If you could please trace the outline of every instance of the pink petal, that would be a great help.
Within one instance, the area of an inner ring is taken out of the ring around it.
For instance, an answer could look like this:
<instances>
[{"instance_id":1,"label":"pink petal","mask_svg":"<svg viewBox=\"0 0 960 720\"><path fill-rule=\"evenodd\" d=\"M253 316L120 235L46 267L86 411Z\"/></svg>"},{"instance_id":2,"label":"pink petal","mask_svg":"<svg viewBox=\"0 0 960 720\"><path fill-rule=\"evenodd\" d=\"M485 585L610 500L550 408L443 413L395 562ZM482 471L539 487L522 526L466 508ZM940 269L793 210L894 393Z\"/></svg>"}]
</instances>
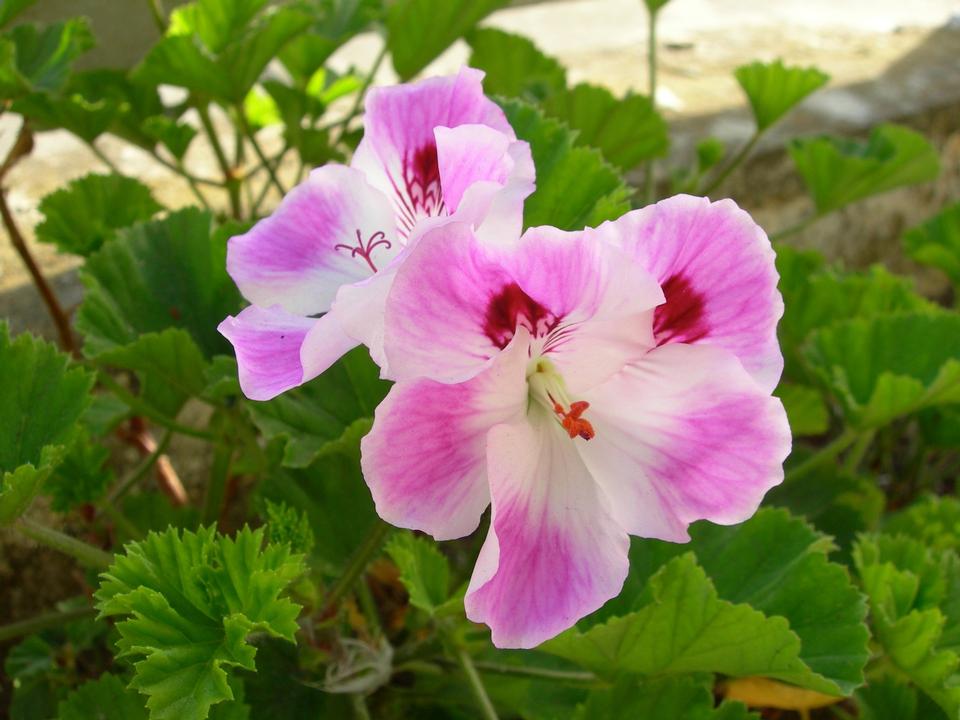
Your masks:
<instances>
[{"instance_id":1,"label":"pink petal","mask_svg":"<svg viewBox=\"0 0 960 720\"><path fill-rule=\"evenodd\" d=\"M499 293L507 292L515 285L506 272L475 239L469 225L457 222L449 222L424 233L409 252L395 276L386 306L384 347L392 376L398 379L426 377L443 382L461 382L477 374L509 343L516 325L510 327L509 335L501 335L499 327L492 327L488 317L490 307Z\"/></svg>"},{"instance_id":2,"label":"pink petal","mask_svg":"<svg viewBox=\"0 0 960 720\"><path fill-rule=\"evenodd\" d=\"M244 395L254 400L268 400L283 392L304 382L304 372L300 357L300 350L306 335L318 320L290 315L277 306L266 309L254 305L246 308L235 317L227 317L217 328L233 345L237 356L239 381Z\"/></svg>"},{"instance_id":3,"label":"pink petal","mask_svg":"<svg viewBox=\"0 0 960 720\"><path fill-rule=\"evenodd\" d=\"M716 346L672 344L663 345L590 392L588 416L595 432L594 439L577 445L589 469L608 497L617 521L631 534L679 542L688 540L687 525L703 518L719 524L736 524L752 516L766 492L783 480L782 464L791 449L791 435L782 403L761 389L732 354Z\"/></svg>"},{"instance_id":4,"label":"pink petal","mask_svg":"<svg viewBox=\"0 0 960 720\"><path fill-rule=\"evenodd\" d=\"M527 230L515 251L506 261L516 282L535 303L546 308L557 320L557 326L545 339L544 354L557 365L571 390L580 393L604 380L631 360L643 356L654 344L652 329L654 309L665 300L659 284L642 266L610 244L598 242L590 232L567 233L548 226Z\"/></svg>"},{"instance_id":5,"label":"pink petal","mask_svg":"<svg viewBox=\"0 0 960 720\"><path fill-rule=\"evenodd\" d=\"M387 198L367 183L361 173L343 166L327 165L312 172L306 181L289 192L275 212L245 234L232 238L228 245L227 268L243 295L253 303L264 306L279 305L291 313L309 315L327 311L339 287L369 277L376 268L386 266L399 249L395 232L393 211Z\"/></svg>"},{"instance_id":6,"label":"pink petal","mask_svg":"<svg viewBox=\"0 0 960 720\"><path fill-rule=\"evenodd\" d=\"M377 409L373 429L361 442L363 473L381 517L394 525L424 531L441 540L462 537L474 531L489 501L486 473L486 434L492 426L521 417L527 405L525 371L528 339L519 338L489 369L465 383L452 385L419 379L397 383Z\"/></svg>"},{"instance_id":7,"label":"pink petal","mask_svg":"<svg viewBox=\"0 0 960 720\"><path fill-rule=\"evenodd\" d=\"M369 181L391 199L395 207L399 234L406 238L420 218L447 213L441 188L438 154L434 131L438 127L454 127L465 124L486 125L505 134L512 140L515 136L501 109L483 94L482 84L483 72L470 68L464 68L455 76L432 78L420 82L370 90L365 105L365 135L350 165L365 172Z\"/></svg>"},{"instance_id":8,"label":"pink petal","mask_svg":"<svg viewBox=\"0 0 960 720\"><path fill-rule=\"evenodd\" d=\"M531 648L557 635L619 593L628 570L629 537L614 521L606 502L580 458L573 443L550 418L535 413L533 420L495 426L488 435L488 469L492 500L492 524L464 599L468 619L490 625L494 645L503 648Z\"/></svg>"},{"instance_id":9,"label":"pink petal","mask_svg":"<svg viewBox=\"0 0 960 720\"><path fill-rule=\"evenodd\" d=\"M656 313L654 324L658 344L675 343L707 343L720 346L734 353L762 387L769 392L776 386L783 368L783 360L776 337L776 325L783 312L782 298L777 289L778 276L774 263L774 253L764 231L730 199L712 203L708 199L681 195L630 213L597 229L601 236L612 241L641 262L661 282L667 301Z\"/></svg>"}]
</instances>

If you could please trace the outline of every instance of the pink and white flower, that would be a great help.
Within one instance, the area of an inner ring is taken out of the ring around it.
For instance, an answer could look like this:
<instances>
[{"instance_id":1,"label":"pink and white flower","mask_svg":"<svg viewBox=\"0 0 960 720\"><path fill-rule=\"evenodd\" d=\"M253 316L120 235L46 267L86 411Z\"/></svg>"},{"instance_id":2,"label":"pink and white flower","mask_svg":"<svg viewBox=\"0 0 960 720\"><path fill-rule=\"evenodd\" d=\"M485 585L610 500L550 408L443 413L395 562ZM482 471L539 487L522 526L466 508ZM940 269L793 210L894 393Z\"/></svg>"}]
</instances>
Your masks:
<instances>
[{"instance_id":1,"label":"pink and white flower","mask_svg":"<svg viewBox=\"0 0 960 720\"><path fill-rule=\"evenodd\" d=\"M450 216L470 224L481 237L520 236L523 200L533 191L534 168L528 144L518 140L500 108L482 93L482 72L465 67L458 75L370 91L366 104L364 137L349 167L332 164L314 170L306 181L292 190L273 214L228 243L227 270L251 305L236 316L225 319L218 329L235 347L242 390L250 399L265 400L317 376L350 349L363 342L385 371L382 348L383 304L393 276L416 230Z\"/></svg>"},{"instance_id":2,"label":"pink and white flower","mask_svg":"<svg viewBox=\"0 0 960 720\"><path fill-rule=\"evenodd\" d=\"M398 382L378 409L372 431L362 442L362 467L380 515L395 525L424 531L439 539L459 538L475 530L486 507L492 505L491 525L464 599L469 618L490 625L496 646L531 648L565 629L618 593L627 574L629 534L683 543L690 523L702 518L728 525L750 518L767 490L782 481L782 463L790 449L790 432L781 402L770 395L782 365L774 331L782 311L772 250L763 232L734 203L679 196L578 234L538 227L527 231L518 243L493 245L479 241L469 225L453 222L427 230L397 273L387 301L385 351Z\"/></svg>"}]
</instances>

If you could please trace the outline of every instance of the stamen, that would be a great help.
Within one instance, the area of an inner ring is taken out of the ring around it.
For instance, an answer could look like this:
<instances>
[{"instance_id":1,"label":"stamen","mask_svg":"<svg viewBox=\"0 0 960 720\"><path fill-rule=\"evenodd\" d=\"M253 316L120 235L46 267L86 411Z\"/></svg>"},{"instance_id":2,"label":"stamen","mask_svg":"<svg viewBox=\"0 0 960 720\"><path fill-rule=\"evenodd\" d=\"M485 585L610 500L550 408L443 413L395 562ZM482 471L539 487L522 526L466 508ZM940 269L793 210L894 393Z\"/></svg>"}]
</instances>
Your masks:
<instances>
[{"instance_id":1,"label":"stamen","mask_svg":"<svg viewBox=\"0 0 960 720\"><path fill-rule=\"evenodd\" d=\"M585 401L576 401L571 404L569 412L565 411L561 404L554 402L554 411L561 419L561 425L567 432L570 438L572 439L578 436L588 441L596 435L591 423L588 420L581 418L582 413L589 408L589 403Z\"/></svg>"}]
</instances>

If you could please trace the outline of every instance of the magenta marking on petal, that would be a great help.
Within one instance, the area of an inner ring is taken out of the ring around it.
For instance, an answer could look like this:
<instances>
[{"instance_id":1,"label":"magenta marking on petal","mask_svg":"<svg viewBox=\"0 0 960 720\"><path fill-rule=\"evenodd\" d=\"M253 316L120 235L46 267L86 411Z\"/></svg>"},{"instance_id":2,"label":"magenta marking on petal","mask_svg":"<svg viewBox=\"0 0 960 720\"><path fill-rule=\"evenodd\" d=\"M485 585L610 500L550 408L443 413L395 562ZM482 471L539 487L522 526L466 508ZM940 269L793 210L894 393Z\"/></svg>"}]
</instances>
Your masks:
<instances>
[{"instance_id":1,"label":"magenta marking on petal","mask_svg":"<svg viewBox=\"0 0 960 720\"><path fill-rule=\"evenodd\" d=\"M654 315L654 335L658 346L673 342L688 343L703 339L709 334L709 328L705 323L705 298L694 289L690 281L680 273L669 277L662 286L666 302L656 308Z\"/></svg>"},{"instance_id":2,"label":"magenta marking on petal","mask_svg":"<svg viewBox=\"0 0 960 720\"><path fill-rule=\"evenodd\" d=\"M558 325L558 318L528 295L515 282L503 287L489 302L484 323L484 332L497 347L504 349L513 337L517 327L521 325L529 330L534 337L542 337Z\"/></svg>"},{"instance_id":3,"label":"magenta marking on petal","mask_svg":"<svg viewBox=\"0 0 960 720\"><path fill-rule=\"evenodd\" d=\"M378 271L371 258L373 250L379 246L384 246L384 249L391 249L392 243L386 237L384 231L378 231L372 234L367 240L365 245L359 227L356 231L357 245L353 246L341 243L335 244L334 249L348 251L352 257L360 257L364 259L374 273Z\"/></svg>"}]
</instances>

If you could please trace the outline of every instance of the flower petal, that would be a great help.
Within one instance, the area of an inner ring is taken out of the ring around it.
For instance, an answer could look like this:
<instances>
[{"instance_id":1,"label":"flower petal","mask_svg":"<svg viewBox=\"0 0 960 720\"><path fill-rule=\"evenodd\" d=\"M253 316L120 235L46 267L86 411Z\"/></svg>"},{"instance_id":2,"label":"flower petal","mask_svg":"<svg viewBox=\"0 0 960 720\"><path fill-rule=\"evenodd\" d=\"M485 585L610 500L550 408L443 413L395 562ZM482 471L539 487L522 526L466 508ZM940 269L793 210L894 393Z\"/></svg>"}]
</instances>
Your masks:
<instances>
[{"instance_id":1,"label":"flower petal","mask_svg":"<svg viewBox=\"0 0 960 720\"><path fill-rule=\"evenodd\" d=\"M227 317L217 328L234 346L238 364L238 372L241 389L248 398L255 400L268 400L289 389L298 386L306 379L300 357L301 347L305 338L318 320L287 314L278 305L267 309L251 306L246 308L235 317Z\"/></svg>"},{"instance_id":2,"label":"flower petal","mask_svg":"<svg viewBox=\"0 0 960 720\"><path fill-rule=\"evenodd\" d=\"M515 328L511 325L509 336L503 337L488 321L489 307L499 293L515 285L505 271L476 240L470 227L464 223L448 222L423 233L397 271L387 301L385 324L384 347L391 374L397 379L426 377L442 382L461 382L477 374L508 344Z\"/></svg>"},{"instance_id":3,"label":"flower petal","mask_svg":"<svg viewBox=\"0 0 960 720\"><path fill-rule=\"evenodd\" d=\"M280 305L288 312L309 315L327 311L339 287L369 277L376 267L384 267L400 249L396 239L394 215L387 198L367 183L360 172L343 166L327 165L312 172L307 180L289 192L275 212L259 222L248 233L230 239L228 247L227 268L243 295L253 303L263 306Z\"/></svg>"},{"instance_id":4,"label":"flower petal","mask_svg":"<svg viewBox=\"0 0 960 720\"><path fill-rule=\"evenodd\" d=\"M560 369L571 391L580 393L604 380L631 360L643 356L654 344L652 325L654 309L665 300L660 286L644 267L612 245L600 242L589 232L564 232L551 227L536 227L527 231L506 262L512 276L523 291L538 304L548 309L558 325L547 337L544 352Z\"/></svg>"},{"instance_id":5,"label":"flower petal","mask_svg":"<svg viewBox=\"0 0 960 720\"><path fill-rule=\"evenodd\" d=\"M577 445L586 464L610 500L616 520L632 534L678 542L689 540L686 528L692 522L703 518L719 524L734 524L748 519L756 510L765 493L783 480L782 464L791 449L791 435L782 403L762 390L731 353L715 346L672 344L663 345L589 393L589 417L596 435L591 441Z\"/></svg>"},{"instance_id":6,"label":"flower petal","mask_svg":"<svg viewBox=\"0 0 960 720\"><path fill-rule=\"evenodd\" d=\"M521 415L527 406L525 371L529 339L518 336L515 342L484 372L465 383L453 385L418 379L397 383L377 409L373 429L361 442L363 473L381 517L394 525L424 531L441 540L463 537L475 530L490 499L486 476L486 433L494 425L512 420Z\"/></svg>"},{"instance_id":7,"label":"flower petal","mask_svg":"<svg viewBox=\"0 0 960 720\"><path fill-rule=\"evenodd\" d=\"M492 504L491 526L465 597L467 618L490 625L495 646L503 648L530 648L550 639L618 594L627 575L629 538L613 519L606 502L570 440L550 418L534 413L533 420L495 426L488 435L487 452Z\"/></svg>"},{"instance_id":8,"label":"flower petal","mask_svg":"<svg viewBox=\"0 0 960 720\"><path fill-rule=\"evenodd\" d=\"M783 360L776 337L776 325L783 312L782 298L777 289L778 276L774 263L775 255L763 230L730 199L712 203L708 199L681 195L627 214L598 228L597 232L640 261L659 280L667 300L656 314L654 324L658 343L707 343L717 345L733 352L765 390L770 391L776 386L783 368Z\"/></svg>"},{"instance_id":9,"label":"flower petal","mask_svg":"<svg viewBox=\"0 0 960 720\"><path fill-rule=\"evenodd\" d=\"M420 82L370 90L365 103L365 133L350 166L363 171L371 183L391 199L396 211L398 233L407 238L419 218L447 213L441 189L435 128L472 124L486 125L505 134L512 140L515 136L501 109L483 94L482 84L483 72L470 68L463 68L457 75L428 79Z\"/></svg>"}]
</instances>

